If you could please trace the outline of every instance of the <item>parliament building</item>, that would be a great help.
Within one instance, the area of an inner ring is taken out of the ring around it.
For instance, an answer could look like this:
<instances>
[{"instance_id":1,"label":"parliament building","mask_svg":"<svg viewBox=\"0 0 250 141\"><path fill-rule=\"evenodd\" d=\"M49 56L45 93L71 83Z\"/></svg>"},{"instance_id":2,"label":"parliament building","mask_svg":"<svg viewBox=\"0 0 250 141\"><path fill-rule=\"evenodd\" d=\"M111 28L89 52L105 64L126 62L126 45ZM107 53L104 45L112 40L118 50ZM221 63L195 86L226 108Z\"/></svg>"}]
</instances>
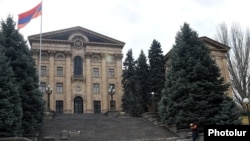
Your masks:
<instances>
[{"instance_id":1,"label":"parliament building","mask_svg":"<svg viewBox=\"0 0 250 141\"><path fill-rule=\"evenodd\" d=\"M75 27L59 30L45 33L29 36L28 39L39 74L40 89L44 94L44 98L47 102L49 99L49 104L47 108L54 111L58 114L63 113L76 113L80 114L85 113L104 113L112 109L113 110L121 111L122 83L121 85L122 75L122 50L125 44L124 42L115 39L98 33L82 27ZM46 91L48 87L52 87L52 92L49 96Z\"/></svg>"},{"instance_id":2,"label":"parliament building","mask_svg":"<svg viewBox=\"0 0 250 141\"><path fill-rule=\"evenodd\" d=\"M39 75L40 88L47 103L47 109L55 111L57 114L66 113L74 113L78 114L87 113L105 113L111 110L121 111L121 101L123 93L122 83L121 85L122 77L122 57L123 59L122 50L125 44L125 43L110 37L103 35L82 27L77 26L70 28L44 33L30 36L28 38ZM226 83L230 82L229 74L226 54L231 48L214 40L204 36L199 38L205 43L209 50L211 56L215 61L217 65L221 70L221 74L224 78ZM168 69L169 65L169 54L171 51L165 55L165 68ZM51 95L45 90L50 86L52 89ZM232 90L230 87L227 94L232 98Z\"/></svg>"}]
</instances>

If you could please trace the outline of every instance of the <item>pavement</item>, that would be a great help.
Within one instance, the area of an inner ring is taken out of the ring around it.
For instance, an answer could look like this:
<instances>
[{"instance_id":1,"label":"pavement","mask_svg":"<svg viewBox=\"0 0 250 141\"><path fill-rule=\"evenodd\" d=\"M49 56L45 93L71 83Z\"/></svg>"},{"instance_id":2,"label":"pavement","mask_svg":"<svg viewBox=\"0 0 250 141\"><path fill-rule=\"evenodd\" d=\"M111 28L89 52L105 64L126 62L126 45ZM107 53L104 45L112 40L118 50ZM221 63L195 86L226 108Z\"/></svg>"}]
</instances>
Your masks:
<instances>
[{"instance_id":1,"label":"pavement","mask_svg":"<svg viewBox=\"0 0 250 141\"><path fill-rule=\"evenodd\" d=\"M175 133L164 127L156 125L151 122L147 119L142 117L120 116L116 117L112 115L113 116L109 116L102 114L64 114L60 115L56 115L53 119L47 119L45 122L44 127L40 130L39 135L38 141L59 141L63 140L72 141L161 141L176 141L178 137L177 137Z\"/></svg>"}]
</instances>

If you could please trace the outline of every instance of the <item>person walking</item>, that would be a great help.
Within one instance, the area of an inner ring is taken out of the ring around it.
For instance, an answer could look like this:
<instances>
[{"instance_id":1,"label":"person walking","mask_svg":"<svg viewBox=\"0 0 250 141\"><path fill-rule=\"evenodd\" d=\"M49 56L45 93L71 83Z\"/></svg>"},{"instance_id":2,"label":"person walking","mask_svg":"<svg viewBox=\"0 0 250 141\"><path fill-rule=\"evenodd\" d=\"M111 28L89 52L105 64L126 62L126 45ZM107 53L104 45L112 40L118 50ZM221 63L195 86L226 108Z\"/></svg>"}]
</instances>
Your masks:
<instances>
[{"instance_id":1,"label":"person walking","mask_svg":"<svg viewBox=\"0 0 250 141\"><path fill-rule=\"evenodd\" d=\"M192 131L192 141L196 141L196 139L197 139L199 134L198 125L195 123L190 123L190 127Z\"/></svg>"}]
</instances>

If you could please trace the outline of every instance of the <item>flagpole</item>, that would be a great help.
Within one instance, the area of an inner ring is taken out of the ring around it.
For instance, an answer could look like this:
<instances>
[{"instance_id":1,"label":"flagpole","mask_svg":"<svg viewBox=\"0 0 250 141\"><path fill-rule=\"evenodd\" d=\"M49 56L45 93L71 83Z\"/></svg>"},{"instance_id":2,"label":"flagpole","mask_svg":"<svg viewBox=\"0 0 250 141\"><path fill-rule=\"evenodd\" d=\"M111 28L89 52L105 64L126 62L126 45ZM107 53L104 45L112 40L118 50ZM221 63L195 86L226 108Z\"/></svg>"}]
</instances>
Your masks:
<instances>
[{"instance_id":1,"label":"flagpole","mask_svg":"<svg viewBox=\"0 0 250 141\"><path fill-rule=\"evenodd\" d=\"M38 70L39 72L39 85L40 87L41 79L41 56L42 52L41 54L42 49L41 51L42 45L42 24L43 10L43 0L41 0L41 6L42 10L40 11L42 11L41 15L40 24L40 44L39 59L39 66Z\"/></svg>"}]
</instances>

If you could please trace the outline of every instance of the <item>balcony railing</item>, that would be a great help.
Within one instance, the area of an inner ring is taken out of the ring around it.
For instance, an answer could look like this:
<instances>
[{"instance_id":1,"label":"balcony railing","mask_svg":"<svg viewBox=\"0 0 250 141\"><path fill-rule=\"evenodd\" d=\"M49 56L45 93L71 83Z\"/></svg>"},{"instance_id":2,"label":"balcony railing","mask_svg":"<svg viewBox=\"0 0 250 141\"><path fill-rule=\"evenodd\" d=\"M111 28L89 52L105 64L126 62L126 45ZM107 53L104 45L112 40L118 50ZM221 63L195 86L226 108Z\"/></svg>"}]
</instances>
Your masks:
<instances>
[{"instance_id":1,"label":"balcony railing","mask_svg":"<svg viewBox=\"0 0 250 141\"><path fill-rule=\"evenodd\" d=\"M82 75L72 75L71 79L73 80L71 81L85 81L87 79Z\"/></svg>"}]
</instances>

